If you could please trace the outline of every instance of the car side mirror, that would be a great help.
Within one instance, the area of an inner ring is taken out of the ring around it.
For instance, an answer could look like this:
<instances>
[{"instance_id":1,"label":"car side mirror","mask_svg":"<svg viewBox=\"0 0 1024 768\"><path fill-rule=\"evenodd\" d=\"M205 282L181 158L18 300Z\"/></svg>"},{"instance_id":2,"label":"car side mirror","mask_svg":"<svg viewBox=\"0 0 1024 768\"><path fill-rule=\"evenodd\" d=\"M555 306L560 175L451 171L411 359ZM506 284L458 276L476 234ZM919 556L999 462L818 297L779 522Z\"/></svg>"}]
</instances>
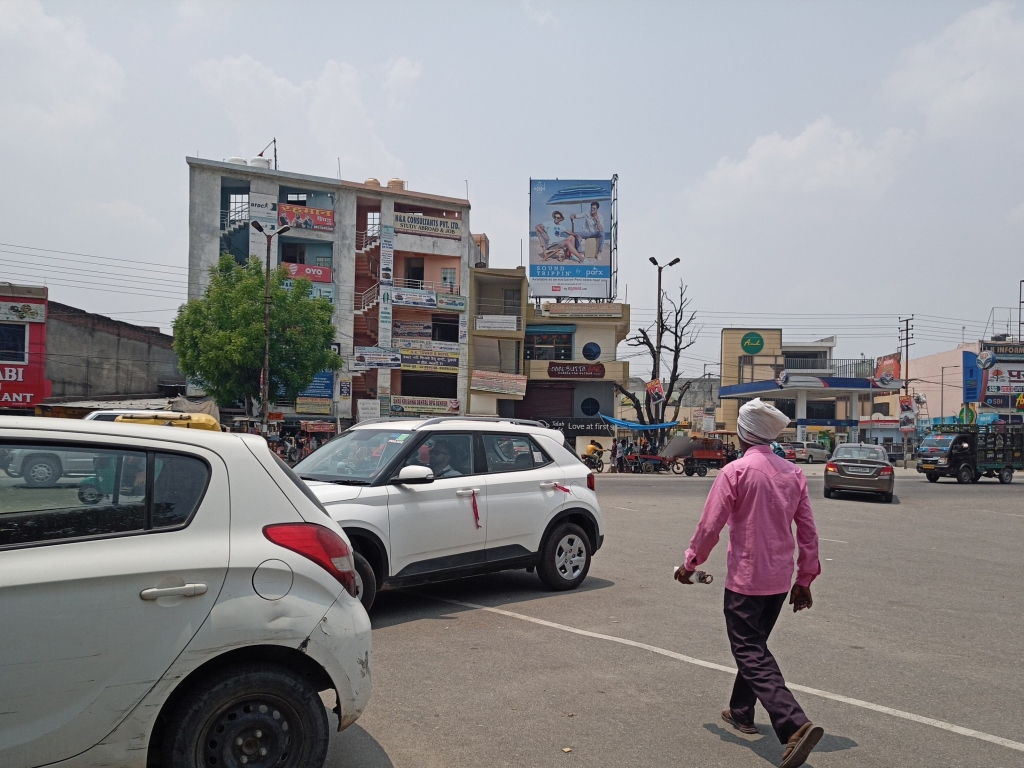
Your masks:
<instances>
[{"instance_id":1,"label":"car side mirror","mask_svg":"<svg viewBox=\"0 0 1024 768\"><path fill-rule=\"evenodd\" d=\"M410 485L417 484L428 484L434 482L434 477L433 470L429 467L414 465L410 465L402 468L393 482L395 484Z\"/></svg>"}]
</instances>

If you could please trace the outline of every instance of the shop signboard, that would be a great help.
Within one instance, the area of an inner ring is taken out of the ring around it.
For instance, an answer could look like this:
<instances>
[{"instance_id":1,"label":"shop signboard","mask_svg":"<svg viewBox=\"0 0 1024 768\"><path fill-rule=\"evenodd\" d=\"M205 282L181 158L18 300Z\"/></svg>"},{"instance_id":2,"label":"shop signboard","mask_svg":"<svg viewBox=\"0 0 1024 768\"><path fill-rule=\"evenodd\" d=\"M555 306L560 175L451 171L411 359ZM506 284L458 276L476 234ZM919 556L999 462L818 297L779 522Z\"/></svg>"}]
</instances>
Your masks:
<instances>
[{"instance_id":1,"label":"shop signboard","mask_svg":"<svg viewBox=\"0 0 1024 768\"><path fill-rule=\"evenodd\" d=\"M452 311L463 312L467 310L468 306L468 297L457 294L438 292L436 295L436 305L438 309L446 309Z\"/></svg>"},{"instance_id":2,"label":"shop signboard","mask_svg":"<svg viewBox=\"0 0 1024 768\"><path fill-rule=\"evenodd\" d=\"M462 221L455 218L427 216L398 212L396 210L394 229L396 233L409 234L458 240L462 240L463 234Z\"/></svg>"},{"instance_id":3,"label":"shop signboard","mask_svg":"<svg viewBox=\"0 0 1024 768\"><path fill-rule=\"evenodd\" d=\"M393 288L382 286L379 288L380 298L378 316L378 345L382 347L391 347L393 343Z\"/></svg>"},{"instance_id":4,"label":"shop signboard","mask_svg":"<svg viewBox=\"0 0 1024 768\"><path fill-rule=\"evenodd\" d=\"M437 301L435 292L431 290L403 288L395 288L392 294L391 300L394 305L399 306L406 306L428 308L437 308Z\"/></svg>"},{"instance_id":5,"label":"shop signboard","mask_svg":"<svg viewBox=\"0 0 1024 768\"><path fill-rule=\"evenodd\" d=\"M468 313L463 313L459 315L458 334L458 340L460 344L468 344L468 332L469 322Z\"/></svg>"},{"instance_id":6,"label":"shop signboard","mask_svg":"<svg viewBox=\"0 0 1024 768\"><path fill-rule=\"evenodd\" d=\"M329 433L335 431L335 426L332 422L326 421L301 421L300 426L302 431L320 433Z\"/></svg>"},{"instance_id":7,"label":"shop signboard","mask_svg":"<svg viewBox=\"0 0 1024 768\"><path fill-rule=\"evenodd\" d=\"M1011 406L1011 400L1013 399L1011 395L986 395L983 401L984 405L992 408L1001 409L1009 409Z\"/></svg>"},{"instance_id":8,"label":"shop signboard","mask_svg":"<svg viewBox=\"0 0 1024 768\"><path fill-rule=\"evenodd\" d=\"M333 371L323 371L318 373L314 376L312 381L305 390L299 393L299 397L316 398L326 398L329 400L332 396L334 377Z\"/></svg>"},{"instance_id":9,"label":"shop signboard","mask_svg":"<svg viewBox=\"0 0 1024 768\"><path fill-rule=\"evenodd\" d=\"M356 346L354 350L352 361L350 368L354 371L362 371L374 369L401 369L401 354L399 349L378 347L364 347Z\"/></svg>"},{"instance_id":10,"label":"shop signboard","mask_svg":"<svg viewBox=\"0 0 1024 768\"><path fill-rule=\"evenodd\" d=\"M381 228L380 245L380 286L393 286L394 248L394 227L389 225L383 225Z\"/></svg>"},{"instance_id":11,"label":"shop signboard","mask_svg":"<svg viewBox=\"0 0 1024 768\"><path fill-rule=\"evenodd\" d=\"M490 371L472 370L470 388L474 390L525 397L528 376L508 373Z\"/></svg>"},{"instance_id":12,"label":"shop signboard","mask_svg":"<svg viewBox=\"0 0 1024 768\"><path fill-rule=\"evenodd\" d=\"M393 336L402 339L431 339L433 332L432 324L428 322L401 320L393 322Z\"/></svg>"},{"instance_id":13,"label":"shop signboard","mask_svg":"<svg viewBox=\"0 0 1024 768\"><path fill-rule=\"evenodd\" d=\"M331 397L310 397L298 396L296 399L295 412L300 413L330 415L331 411Z\"/></svg>"},{"instance_id":14,"label":"shop signboard","mask_svg":"<svg viewBox=\"0 0 1024 768\"><path fill-rule=\"evenodd\" d=\"M304 229L318 231L333 232L335 228L334 210L314 208L305 206L281 203L278 207L280 212L278 218L280 225L287 225L294 229Z\"/></svg>"},{"instance_id":15,"label":"shop signboard","mask_svg":"<svg viewBox=\"0 0 1024 768\"><path fill-rule=\"evenodd\" d=\"M475 317L475 330L480 331L516 331L518 326L519 317L510 315L479 315Z\"/></svg>"},{"instance_id":16,"label":"shop signboard","mask_svg":"<svg viewBox=\"0 0 1024 768\"><path fill-rule=\"evenodd\" d=\"M357 405L357 422L380 417L380 402L376 399L361 399L356 401Z\"/></svg>"},{"instance_id":17,"label":"shop signboard","mask_svg":"<svg viewBox=\"0 0 1024 768\"><path fill-rule=\"evenodd\" d=\"M603 379L606 373L604 364L599 363L591 364L556 362L551 360L548 364L548 377L554 379Z\"/></svg>"},{"instance_id":18,"label":"shop signboard","mask_svg":"<svg viewBox=\"0 0 1024 768\"><path fill-rule=\"evenodd\" d=\"M535 419L547 427L561 431L566 438L571 440L581 436L614 436L614 427L599 417L590 417L570 418L541 416ZM607 448L611 446L609 444L603 447Z\"/></svg>"},{"instance_id":19,"label":"shop signboard","mask_svg":"<svg viewBox=\"0 0 1024 768\"><path fill-rule=\"evenodd\" d=\"M540 297L585 297L609 299L613 297L612 279L616 247L615 194L616 180L530 180L529 252L529 280L532 295Z\"/></svg>"},{"instance_id":20,"label":"shop signboard","mask_svg":"<svg viewBox=\"0 0 1024 768\"><path fill-rule=\"evenodd\" d=\"M323 267L305 264L286 263L282 265L286 268L290 279L306 279L316 283L329 283L333 282L332 269L329 267Z\"/></svg>"},{"instance_id":21,"label":"shop signboard","mask_svg":"<svg viewBox=\"0 0 1024 768\"><path fill-rule=\"evenodd\" d=\"M0 302L0 320L18 322L36 323L45 322L46 318L46 304L40 303L10 302Z\"/></svg>"},{"instance_id":22,"label":"shop signboard","mask_svg":"<svg viewBox=\"0 0 1024 768\"><path fill-rule=\"evenodd\" d=\"M418 413L423 414L459 414L460 400L452 399L405 396L393 395L391 399L390 410L392 414Z\"/></svg>"},{"instance_id":23,"label":"shop signboard","mask_svg":"<svg viewBox=\"0 0 1024 768\"><path fill-rule=\"evenodd\" d=\"M1024 358L1024 342L1016 341L981 341L980 346L982 351L989 351L993 352L998 360L1018 358Z\"/></svg>"},{"instance_id":24,"label":"shop signboard","mask_svg":"<svg viewBox=\"0 0 1024 768\"><path fill-rule=\"evenodd\" d=\"M338 387L338 396L340 400L350 400L352 395L352 382L350 378L343 378L339 380Z\"/></svg>"},{"instance_id":25,"label":"shop signboard","mask_svg":"<svg viewBox=\"0 0 1024 768\"><path fill-rule=\"evenodd\" d=\"M888 355L878 358L876 362L875 380L882 385L888 385L896 381L901 379L901 353L896 353Z\"/></svg>"},{"instance_id":26,"label":"shop signboard","mask_svg":"<svg viewBox=\"0 0 1024 768\"><path fill-rule=\"evenodd\" d=\"M984 372L983 380L985 384L984 391L986 395L993 394L1015 395L1024 393L1024 361L1005 361L1001 359L989 370Z\"/></svg>"},{"instance_id":27,"label":"shop signboard","mask_svg":"<svg viewBox=\"0 0 1024 768\"><path fill-rule=\"evenodd\" d=\"M400 348L401 358L401 370L406 371L411 371L445 373L458 373L460 355L457 343L413 340L408 340L403 342Z\"/></svg>"},{"instance_id":28,"label":"shop signboard","mask_svg":"<svg viewBox=\"0 0 1024 768\"><path fill-rule=\"evenodd\" d=\"M623 316L623 305L619 303L603 302L579 303L574 302L570 303L542 303L542 310L545 316L554 317L605 318L617 318Z\"/></svg>"}]
</instances>

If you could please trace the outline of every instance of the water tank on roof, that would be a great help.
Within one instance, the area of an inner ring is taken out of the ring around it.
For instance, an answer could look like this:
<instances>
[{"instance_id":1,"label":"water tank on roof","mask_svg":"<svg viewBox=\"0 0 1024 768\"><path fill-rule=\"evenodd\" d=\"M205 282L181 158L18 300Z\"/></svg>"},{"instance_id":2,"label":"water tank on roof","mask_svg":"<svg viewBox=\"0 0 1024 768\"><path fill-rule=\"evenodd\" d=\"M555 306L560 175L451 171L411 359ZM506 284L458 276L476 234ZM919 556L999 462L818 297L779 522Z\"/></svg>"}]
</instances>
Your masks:
<instances>
[{"instance_id":1,"label":"water tank on roof","mask_svg":"<svg viewBox=\"0 0 1024 768\"><path fill-rule=\"evenodd\" d=\"M246 158L238 156L233 156L228 158L226 162L232 164L245 165L249 164Z\"/></svg>"},{"instance_id":2,"label":"water tank on roof","mask_svg":"<svg viewBox=\"0 0 1024 768\"><path fill-rule=\"evenodd\" d=\"M405 190L406 186L406 182L396 177L391 179L387 183L387 188L392 189Z\"/></svg>"},{"instance_id":3,"label":"water tank on roof","mask_svg":"<svg viewBox=\"0 0 1024 768\"><path fill-rule=\"evenodd\" d=\"M249 162L249 166L267 169L271 168L271 161L267 158L259 156L252 158Z\"/></svg>"}]
</instances>

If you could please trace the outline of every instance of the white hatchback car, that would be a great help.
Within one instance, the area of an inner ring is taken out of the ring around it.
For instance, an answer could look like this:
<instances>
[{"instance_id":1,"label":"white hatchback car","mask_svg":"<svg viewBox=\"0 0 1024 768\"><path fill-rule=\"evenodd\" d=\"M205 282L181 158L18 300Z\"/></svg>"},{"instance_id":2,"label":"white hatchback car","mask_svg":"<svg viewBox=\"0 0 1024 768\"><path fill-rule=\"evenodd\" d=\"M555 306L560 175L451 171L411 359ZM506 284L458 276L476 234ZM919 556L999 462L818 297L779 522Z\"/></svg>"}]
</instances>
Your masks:
<instances>
[{"instance_id":1,"label":"white hatchback car","mask_svg":"<svg viewBox=\"0 0 1024 768\"><path fill-rule=\"evenodd\" d=\"M263 438L192 430L57 419L0 417L0 449L19 452L56 451L92 468L86 477L63 478L50 487L32 486L19 477L0 477L0 764L5 768L40 766L159 766L171 768L322 765L329 739L328 715L318 691L335 690L340 729L357 720L370 695L370 624L359 600L349 542L302 482L273 456Z\"/></svg>"},{"instance_id":2,"label":"white hatchback car","mask_svg":"<svg viewBox=\"0 0 1024 768\"><path fill-rule=\"evenodd\" d=\"M443 417L428 419L376 420L358 423L294 467L353 542L362 603L369 607L377 590L510 569L536 569L544 584L554 590L575 589L586 578L593 554L603 545L604 531L593 475L565 445L561 433L534 422L478 417Z\"/></svg>"}]
</instances>

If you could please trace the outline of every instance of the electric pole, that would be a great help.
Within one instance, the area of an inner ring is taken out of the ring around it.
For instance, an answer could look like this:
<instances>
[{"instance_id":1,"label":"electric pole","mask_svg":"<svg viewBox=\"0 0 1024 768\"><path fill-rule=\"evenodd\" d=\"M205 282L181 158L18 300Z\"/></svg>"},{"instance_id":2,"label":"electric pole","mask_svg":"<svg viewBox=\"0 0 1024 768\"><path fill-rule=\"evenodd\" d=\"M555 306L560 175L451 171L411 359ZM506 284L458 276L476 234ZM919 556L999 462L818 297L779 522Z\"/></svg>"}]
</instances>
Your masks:
<instances>
[{"instance_id":1,"label":"electric pole","mask_svg":"<svg viewBox=\"0 0 1024 768\"><path fill-rule=\"evenodd\" d=\"M911 323L915 317L911 315L908 319L900 318L900 343L903 350L902 372L904 381L903 390L904 397L909 397L909 349L911 345L912 333L914 327ZM903 468L906 469L908 465L908 441L909 431L903 431ZM916 433L916 416L913 417L914 430Z\"/></svg>"}]
</instances>

